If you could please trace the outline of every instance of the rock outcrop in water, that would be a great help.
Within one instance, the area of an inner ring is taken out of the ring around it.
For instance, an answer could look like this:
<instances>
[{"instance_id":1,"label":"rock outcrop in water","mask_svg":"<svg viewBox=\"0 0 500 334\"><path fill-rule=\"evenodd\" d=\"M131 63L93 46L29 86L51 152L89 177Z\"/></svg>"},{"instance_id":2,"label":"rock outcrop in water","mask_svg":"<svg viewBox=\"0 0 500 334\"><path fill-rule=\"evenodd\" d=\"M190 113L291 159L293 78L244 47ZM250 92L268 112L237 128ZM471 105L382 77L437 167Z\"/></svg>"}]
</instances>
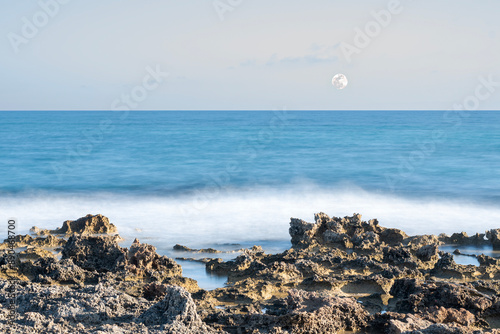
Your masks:
<instances>
[{"instance_id":1,"label":"rock outcrop in water","mask_svg":"<svg viewBox=\"0 0 500 334\"><path fill-rule=\"evenodd\" d=\"M69 220L64 222L62 227L54 230L47 230L41 229L35 226L30 229L30 232L37 235L45 235L64 234L68 235L77 234L85 235L94 234L110 234L118 232L116 226L110 223L108 218L101 215L96 215L94 216L90 214L86 216L81 218L74 221Z\"/></svg>"},{"instance_id":2,"label":"rock outcrop in water","mask_svg":"<svg viewBox=\"0 0 500 334\"><path fill-rule=\"evenodd\" d=\"M499 250L500 248L500 229L491 229L491 230L486 232L486 237L490 240L492 244L494 249Z\"/></svg>"},{"instance_id":3,"label":"rock outcrop in water","mask_svg":"<svg viewBox=\"0 0 500 334\"><path fill-rule=\"evenodd\" d=\"M359 333L499 333L500 320L500 259L485 255L473 256L479 261L479 266L456 264L453 254L438 250L441 244L449 243L498 247L499 229L470 237L466 234L408 236L401 230L381 227L377 220L363 221L360 214L338 219L319 212L315 217L315 224L292 218L290 225L292 248L280 254L266 254L259 245L243 251L234 260L204 259L207 271L228 276L228 286L210 291L200 289L194 280L182 276L182 269L173 259L157 254L155 247L135 240L129 248L122 247L115 228L106 217L90 215L74 221L66 221L61 228L53 230L32 229L39 237L16 236L16 246L25 247L13 269L8 266L6 253L0 257L0 304L7 305L13 284L17 295L17 319L11 324L7 323L8 313L5 307L0 310L0 332L95 333L311 333L337 333L345 330ZM176 250L187 252L201 252L213 257L220 253L215 249L197 250L177 245ZM4 242L0 249L8 249Z\"/></svg>"}]
</instances>

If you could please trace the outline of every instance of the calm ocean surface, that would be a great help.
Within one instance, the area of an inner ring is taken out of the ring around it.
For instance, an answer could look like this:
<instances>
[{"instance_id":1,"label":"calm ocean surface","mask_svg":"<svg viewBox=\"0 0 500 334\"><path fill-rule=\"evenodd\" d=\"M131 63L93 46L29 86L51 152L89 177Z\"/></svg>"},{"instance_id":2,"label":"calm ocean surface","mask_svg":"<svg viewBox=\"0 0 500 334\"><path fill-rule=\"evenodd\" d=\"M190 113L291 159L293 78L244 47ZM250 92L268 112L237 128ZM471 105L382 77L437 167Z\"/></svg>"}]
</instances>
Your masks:
<instances>
[{"instance_id":1,"label":"calm ocean surface","mask_svg":"<svg viewBox=\"0 0 500 334\"><path fill-rule=\"evenodd\" d=\"M293 216L311 221L314 213L320 211L339 216L360 212L366 219L378 218L382 225L402 228L410 233L449 233L460 230L473 233L500 226L500 112L472 111L467 114L441 111L223 111L181 111L177 112L133 111L129 113L85 111L27 112L0 112L0 211L4 220L11 216L18 218L21 232L33 226L57 227L65 220L78 218L88 213L107 215L130 243L135 236L156 246L167 254L175 242L194 247L235 243L245 246L260 242L271 250L287 247L289 218Z\"/></svg>"},{"instance_id":2,"label":"calm ocean surface","mask_svg":"<svg viewBox=\"0 0 500 334\"><path fill-rule=\"evenodd\" d=\"M165 112L137 111L126 114L115 112L0 112L0 137L1 191L5 194L25 193L36 189L54 194L78 192L88 194L105 191L119 194L164 195L183 194L213 186L214 181L221 186L244 190L256 186L281 187L299 183L309 183L331 188L344 183L375 192L391 192L404 196L432 196L473 199L494 202L500 200L500 112L472 112L457 125L459 115L446 115L442 112L404 111L295 112L289 111L253 112L203 112L199 111Z\"/></svg>"}]
</instances>

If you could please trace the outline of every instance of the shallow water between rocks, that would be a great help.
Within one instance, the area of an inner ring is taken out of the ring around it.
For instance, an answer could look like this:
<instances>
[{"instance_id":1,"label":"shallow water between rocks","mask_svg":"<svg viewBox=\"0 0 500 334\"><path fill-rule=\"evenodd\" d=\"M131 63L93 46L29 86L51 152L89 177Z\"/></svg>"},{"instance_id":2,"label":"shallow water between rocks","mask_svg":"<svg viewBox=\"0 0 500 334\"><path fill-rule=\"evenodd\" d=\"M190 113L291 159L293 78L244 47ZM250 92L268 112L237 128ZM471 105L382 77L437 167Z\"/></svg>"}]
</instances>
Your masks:
<instances>
[{"instance_id":1,"label":"shallow water between rocks","mask_svg":"<svg viewBox=\"0 0 500 334\"><path fill-rule=\"evenodd\" d=\"M219 244L221 243L209 244L197 243L193 245L183 245L191 248L202 249L212 248L221 251L222 253L193 252L177 251L173 249L173 245L166 245L156 240L151 240L147 238L143 238L140 242L147 242L157 247L157 253L175 259L177 263L182 266L183 276L196 280L200 288L207 290L211 290L224 287L227 281L227 276L214 274L206 270L205 263L188 260L181 260L177 258L186 258L199 260L205 258L220 258L226 261L234 259L241 254L240 250L250 248L256 245L262 247L266 253L271 254L280 253L292 247L290 241L281 240L271 241L267 240L263 241L254 241L235 243ZM120 246L125 247L129 247L133 240L126 237L124 241L120 242Z\"/></svg>"},{"instance_id":2,"label":"shallow water between rocks","mask_svg":"<svg viewBox=\"0 0 500 334\"><path fill-rule=\"evenodd\" d=\"M206 271L205 264L200 262L180 260L175 258L190 258L194 259L213 258L221 258L225 261L232 260L241 254L240 249L250 248L254 245L262 246L266 253L271 254L283 252L291 247L290 241L257 241L235 244L208 244L199 248L212 248L228 253L199 253L176 251L171 248L158 248L158 253L175 259L182 267L184 276L197 280L200 287L207 290L211 290L225 286L228 277L224 275L218 275ZM458 245L443 245L439 247L439 250L452 253L457 264L478 266L479 262L475 257L467 255L485 255L495 257L500 257L500 251L494 249L490 246ZM464 255L457 255L453 253L457 248Z\"/></svg>"},{"instance_id":3,"label":"shallow water between rocks","mask_svg":"<svg viewBox=\"0 0 500 334\"><path fill-rule=\"evenodd\" d=\"M172 245L162 242L160 238L150 237L142 237L141 241L151 244L156 247L158 254L167 256L174 259L182 266L183 272L183 276L196 280L201 289L211 290L226 286L228 276L212 273L206 270L205 263L196 261L206 258L214 259L219 257L225 261L233 260L242 253L240 250L250 248L255 245L262 247L266 253L271 254L281 253L291 247L290 241L284 240L262 240L234 243L204 243L196 242L190 245L183 245L197 249L205 249L212 248L220 251L223 253L194 252L178 251L174 250ZM489 245L460 245L449 244L439 246L439 250L452 254L456 263L462 265L472 265L479 266L479 262L474 256L483 254L488 256L500 258L500 250L495 250ZM123 241L118 244L123 247L129 248L134 238L125 236ZM16 250L18 253L26 249L26 247L21 247ZM453 254L458 249L461 254ZM185 260L179 258L191 259Z\"/></svg>"},{"instance_id":4,"label":"shallow water between rocks","mask_svg":"<svg viewBox=\"0 0 500 334\"><path fill-rule=\"evenodd\" d=\"M269 254L281 253L291 247L290 241L269 241L259 241L234 244L206 244L198 248L212 248L228 253L199 253L176 251L169 247L159 247L157 251L159 254L168 256L175 259L182 267L184 276L197 280L200 287L207 290L211 290L225 286L227 280L227 276L214 274L206 271L205 264L200 262L179 260L175 258L190 258L194 259L213 258L221 258L225 261L232 260L242 253L239 250L252 247L254 245L262 246L265 252ZM494 249L490 246L460 245L441 245L439 249L453 254L455 262L462 265L473 265L478 266L479 262L475 257L467 255L485 255L495 257L500 257L500 251ZM452 253L458 248L463 255L457 255Z\"/></svg>"},{"instance_id":5,"label":"shallow water between rocks","mask_svg":"<svg viewBox=\"0 0 500 334\"><path fill-rule=\"evenodd\" d=\"M206 290L211 290L224 287L227 281L227 276L223 275L218 275L207 271L205 267L205 263L188 260L181 260L178 258L186 258L200 260L204 258L220 258L226 261L234 259L241 254L242 249L250 248L255 245L261 246L267 254L273 254L283 252L291 247L290 241L286 240L270 240L252 241L236 243L203 243L197 242L193 244L184 246L200 249L212 248L223 252L221 253L191 252L177 251L173 249L173 245L168 245L160 241L159 238L143 238L142 242L147 242L157 247L158 254L165 255L174 259L182 266L183 272L183 276L190 278L195 279L200 287ZM493 257L500 257L500 250L495 250L490 246L486 245L482 246L472 245L441 245L438 250L452 253L455 261L457 264L478 266L479 262L475 257L469 255L480 255L482 254ZM134 239L126 237L120 244L123 247L129 247ZM462 253L461 256L453 253L457 248Z\"/></svg>"},{"instance_id":6,"label":"shallow water between rocks","mask_svg":"<svg viewBox=\"0 0 500 334\"><path fill-rule=\"evenodd\" d=\"M473 256L468 255L479 255L483 254L487 256L496 257L500 257L500 250L495 250L489 245L478 246L476 245L443 245L439 247L439 251L444 251L453 254L454 259L457 264L464 265L472 265L479 266L478 260ZM454 254L453 253L457 248L462 254L460 255Z\"/></svg>"}]
</instances>

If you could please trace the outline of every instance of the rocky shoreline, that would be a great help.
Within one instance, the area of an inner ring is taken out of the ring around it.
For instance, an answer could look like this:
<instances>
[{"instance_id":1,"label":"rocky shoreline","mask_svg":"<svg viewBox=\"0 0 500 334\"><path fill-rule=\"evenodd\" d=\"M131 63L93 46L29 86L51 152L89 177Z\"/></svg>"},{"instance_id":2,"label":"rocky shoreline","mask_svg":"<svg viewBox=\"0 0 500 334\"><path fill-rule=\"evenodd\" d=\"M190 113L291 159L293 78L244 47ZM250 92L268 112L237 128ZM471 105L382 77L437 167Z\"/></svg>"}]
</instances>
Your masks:
<instances>
[{"instance_id":1,"label":"rocky shoreline","mask_svg":"<svg viewBox=\"0 0 500 334\"><path fill-rule=\"evenodd\" d=\"M16 236L15 243L20 251L14 270L8 266L5 251L0 257L0 333L164 333L343 333L347 331L357 333L500 333L500 272L500 258L483 255L468 254L476 258L479 265L462 265L455 263L453 254L438 250L443 244L489 246L500 250L500 228L471 236L465 234L408 236L401 230L381 227L377 220L363 221L360 214L338 219L319 212L313 224L292 217L290 224L291 248L279 254L266 254L260 246L238 251L234 260L226 261L216 258L220 251L213 249L193 249L180 245L175 246L176 251L211 254L200 261L205 263L207 271L228 276L228 284L224 287L209 291L200 288L195 280L183 276L181 266L173 259L157 254L155 247L135 240L129 248L121 247L117 228L103 215L89 215L74 221L65 221L61 227L54 230L31 229L31 235ZM13 284L17 295L17 320L8 324L7 296ZM0 249L8 249L8 242L3 242Z\"/></svg>"}]
</instances>

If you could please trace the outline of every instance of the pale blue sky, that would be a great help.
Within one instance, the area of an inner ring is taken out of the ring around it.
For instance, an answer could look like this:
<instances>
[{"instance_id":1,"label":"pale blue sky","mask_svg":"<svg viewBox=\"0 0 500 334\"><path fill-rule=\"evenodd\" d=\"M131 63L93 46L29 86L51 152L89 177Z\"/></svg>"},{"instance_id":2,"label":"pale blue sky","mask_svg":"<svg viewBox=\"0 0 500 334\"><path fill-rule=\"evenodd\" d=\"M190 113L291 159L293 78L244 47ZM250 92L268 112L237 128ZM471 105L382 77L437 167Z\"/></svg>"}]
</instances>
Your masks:
<instances>
[{"instance_id":1,"label":"pale blue sky","mask_svg":"<svg viewBox=\"0 0 500 334\"><path fill-rule=\"evenodd\" d=\"M44 23L39 2L0 0L1 9L0 16L0 109L90 109L107 110L124 94L129 94L144 81L148 67L159 67L170 74L159 86L132 107L140 109L448 109L474 95L480 76L491 76L500 83L500 2L496 0L471 1L457 0L401 0L401 13L392 16L390 22L348 61L341 50L341 45L353 45L357 28L363 29L371 22L375 22L371 12L388 9L390 1L344 0L219 0L233 9L223 13L221 19L211 0L142 0L74 0L60 5L58 11ZM500 109L500 86L489 97L480 101L478 109ZM334 73L346 73L350 83L346 89L339 91L330 84ZM27 38L23 34L24 17L31 23L36 19L40 19L38 32ZM45 3L57 0L41 0Z\"/></svg>"}]
</instances>

